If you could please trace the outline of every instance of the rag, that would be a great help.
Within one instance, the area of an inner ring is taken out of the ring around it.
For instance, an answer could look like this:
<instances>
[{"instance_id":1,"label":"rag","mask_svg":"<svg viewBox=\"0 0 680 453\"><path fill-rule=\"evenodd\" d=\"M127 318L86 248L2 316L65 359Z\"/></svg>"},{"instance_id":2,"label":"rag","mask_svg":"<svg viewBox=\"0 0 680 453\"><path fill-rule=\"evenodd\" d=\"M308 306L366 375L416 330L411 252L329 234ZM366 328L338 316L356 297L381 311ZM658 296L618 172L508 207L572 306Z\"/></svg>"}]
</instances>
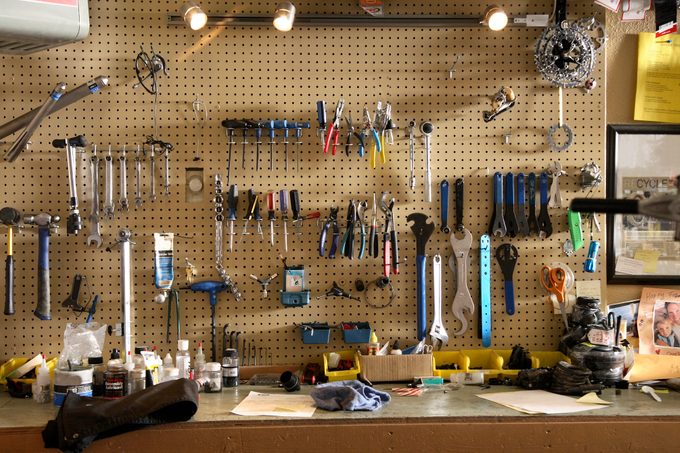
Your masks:
<instances>
[{"instance_id":1,"label":"rag","mask_svg":"<svg viewBox=\"0 0 680 453\"><path fill-rule=\"evenodd\" d=\"M389 394L375 389L356 380L349 380L317 385L310 393L318 408L331 411L341 410L352 411L364 410L373 411L380 408L391 399Z\"/></svg>"}]
</instances>

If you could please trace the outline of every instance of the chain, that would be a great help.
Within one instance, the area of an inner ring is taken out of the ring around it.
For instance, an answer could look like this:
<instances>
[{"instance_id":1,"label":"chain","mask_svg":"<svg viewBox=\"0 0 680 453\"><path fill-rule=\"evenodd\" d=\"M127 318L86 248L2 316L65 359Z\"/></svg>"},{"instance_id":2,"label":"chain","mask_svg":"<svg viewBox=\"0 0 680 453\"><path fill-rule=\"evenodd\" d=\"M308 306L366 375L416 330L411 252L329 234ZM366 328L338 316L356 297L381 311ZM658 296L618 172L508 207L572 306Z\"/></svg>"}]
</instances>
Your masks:
<instances>
[{"instance_id":1,"label":"chain","mask_svg":"<svg viewBox=\"0 0 680 453\"><path fill-rule=\"evenodd\" d=\"M226 272L223 265L223 222L224 218L223 213L223 203L222 180L220 174L215 174L215 200L214 198L215 205L214 209L215 211L215 266L218 273L230 290L232 294L238 302L241 298L241 294L237 287Z\"/></svg>"}]
</instances>

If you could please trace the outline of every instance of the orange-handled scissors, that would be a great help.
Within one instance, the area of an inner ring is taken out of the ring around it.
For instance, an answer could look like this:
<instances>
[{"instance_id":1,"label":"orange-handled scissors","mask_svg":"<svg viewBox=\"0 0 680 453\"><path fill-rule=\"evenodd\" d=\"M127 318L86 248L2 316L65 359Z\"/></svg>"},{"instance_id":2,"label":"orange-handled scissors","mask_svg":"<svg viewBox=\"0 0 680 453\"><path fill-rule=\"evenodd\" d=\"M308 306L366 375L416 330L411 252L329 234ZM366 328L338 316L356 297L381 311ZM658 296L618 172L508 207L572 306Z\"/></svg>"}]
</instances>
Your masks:
<instances>
[{"instance_id":1,"label":"orange-handled scissors","mask_svg":"<svg viewBox=\"0 0 680 453\"><path fill-rule=\"evenodd\" d=\"M546 265L542 267L540 277L541 283L546 289L550 293L555 295L559 303L562 304L566 301L566 289L567 279L565 270L559 267L552 268Z\"/></svg>"}]
</instances>

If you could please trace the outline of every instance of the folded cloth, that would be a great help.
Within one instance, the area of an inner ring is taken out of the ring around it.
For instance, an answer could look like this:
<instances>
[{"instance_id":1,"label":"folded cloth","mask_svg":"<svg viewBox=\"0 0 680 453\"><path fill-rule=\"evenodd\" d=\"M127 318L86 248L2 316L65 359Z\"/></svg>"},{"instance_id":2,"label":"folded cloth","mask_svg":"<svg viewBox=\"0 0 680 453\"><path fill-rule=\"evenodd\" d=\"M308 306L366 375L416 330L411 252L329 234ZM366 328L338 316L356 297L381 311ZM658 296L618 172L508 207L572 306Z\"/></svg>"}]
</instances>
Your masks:
<instances>
[{"instance_id":1,"label":"folded cloth","mask_svg":"<svg viewBox=\"0 0 680 453\"><path fill-rule=\"evenodd\" d=\"M349 380L317 385L310 393L318 408L331 411L340 410L352 411L361 410L366 410L371 411L379 409L385 403L389 402L391 398L389 394L375 389L364 384L356 380Z\"/></svg>"},{"instance_id":2,"label":"folded cloth","mask_svg":"<svg viewBox=\"0 0 680 453\"><path fill-rule=\"evenodd\" d=\"M144 426L190 420L198 408L198 389L195 383L187 379L181 379L159 384L123 398L112 400L105 400L98 398L84 397L68 392L55 420L50 420L42 434L45 448L58 448L65 452L81 452L95 440L142 428Z\"/></svg>"}]
</instances>

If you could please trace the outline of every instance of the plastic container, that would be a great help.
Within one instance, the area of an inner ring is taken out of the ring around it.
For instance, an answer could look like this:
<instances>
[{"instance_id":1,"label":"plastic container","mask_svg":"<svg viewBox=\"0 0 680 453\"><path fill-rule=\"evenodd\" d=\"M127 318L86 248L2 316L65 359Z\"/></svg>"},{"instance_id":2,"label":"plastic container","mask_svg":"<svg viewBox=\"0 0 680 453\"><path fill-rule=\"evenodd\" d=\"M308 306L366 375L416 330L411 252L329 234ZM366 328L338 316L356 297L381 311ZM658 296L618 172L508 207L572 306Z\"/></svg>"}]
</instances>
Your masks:
<instances>
[{"instance_id":1,"label":"plastic container","mask_svg":"<svg viewBox=\"0 0 680 453\"><path fill-rule=\"evenodd\" d=\"M197 380L201 385L202 390L206 393L216 393L221 391L223 382L222 371L222 365L217 362L209 362L205 364L201 377Z\"/></svg>"},{"instance_id":2,"label":"plastic container","mask_svg":"<svg viewBox=\"0 0 680 453\"><path fill-rule=\"evenodd\" d=\"M36 382L33 385L32 394L33 392L33 399L38 403L48 403L50 400L50 386L51 384L50 373L44 358L43 362L37 372Z\"/></svg>"},{"instance_id":3,"label":"plastic container","mask_svg":"<svg viewBox=\"0 0 680 453\"><path fill-rule=\"evenodd\" d=\"M343 337L345 343L353 344L360 343L364 344L369 343L371 336L372 330L369 324L370 323L361 322L357 323L343 323ZM352 326L352 328L346 329L347 326Z\"/></svg>"},{"instance_id":4,"label":"plastic container","mask_svg":"<svg viewBox=\"0 0 680 453\"><path fill-rule=\"evenodd\" d=\"M299 326L301 333L302 340L304 344L328 344L330 340L331 330L330 326L325 323L307 323Z\"/></svg>"},{"instance_id":5,"label":"plastic container","mask_svg":"<svg viewBox=\"0 0 680 453\"><path fill-rule=\"evenodd\" d=\"M329 382L333 382L347 380L353 380L357 378L361 370L359 360L355 351L349 350L336 352L336 353L340 355L341 360L352 360L354 364L352 368L348 370L334 371L329 371L329 358L330 352L325 353L323 354L324 368L324 373L328 378Z\"/></svg>"},{"instance_id":6,"label":"plastic container","mask_svg":"<svg viewBox=\"0 0 680 453\"><path fill-rule=\"evenodd\" d=\"M281 304L287 307L296 307L309 305L311 298L311 292L308 290L297 292L280 292L280 298Z\"/></svg>"},{"instance_id":7,"label":"plastic container","mask_svg":"<svg viewBox=\"0 0 680 453\"><path fill-rule=\"evenodd\" d=\"M203 351L202 342L199 342L197 352L195 356L194 365L194 379L200 379L205 370L206 363L205 360L205 356Z\"/></svg>"},{"instance_id":8,"label":"plastic container","mask_svg":"<svg viewBox=\"0 0 680 453\"><path fill-rule=\"evenodd\" d=\"M75 393L81 396L92 396L93 370L90 366L86 368L74 370L56 370L54 377L54 403L57 407L62 405L67 393Z\"/></svg>"},{"instance_id":9,"label":"plastic container","mask_svg":"<svg viewBox=\"0 0 680 453\"><path fill-rule=\"evenodd\" d=\"M569 357L558 351L534 351L529 353L532 360L532 368L548 367L552 367L556 365L559 361L564 361L571 364L571 360Z\"/></svg>"},{"instance_id":10,"label":"plastic container","mask_svg":"<svg viewBox=\"0 0 680 453\"><path fill-rule=\"evenodd\" d=\"M222 360L222 371L223 387L228 388L237 387L239 384L239 375L238 352L236 349L226 349L225 354Z\"/></svg>"},{"instance_id":11,"label":"plastic container","mask_svg":"<svg viewBox=\"0 0 680 453\"><path fill-rule=\"evenodd\" d=\"M477 350L461 350L461 353L469 359L468 372L473 371L482 371L486 377L496 377L508 370L502 370L503 358L493 350L483 349Z\"/></svg>"},{"instance_id":12,"label":"plastic container","mask_svg":"<svg viewBox=\"0 0 680 453\"><path fill-rule=\"evenodd\" d=\"M129 374L128 395L144 390L146 387L146 370L142 368L134 368Z\"/></svg>"},{"instance_id":13,"label":"plastic container","mask_svg":"<svg viewBox=\"0 0 680 453\"><path fill-rule=\"evenodd\" d=\"M180 371L180 378L189 378L190 365L189 344L189 340L177 340L177 351L175 360L176 366Z\"/></svg>"},{"instance_id":14,"label":"plastic container","mask_svg":"<svg viewBox=\"0 0 680 453\"><path fill-rule=\"evenodd\" d=\"M464 373L468 371L470 362L470 358L459 351L433 351L434 365L434 372L435 376L439 376L445 379L450 379L451 374L460 373ZM454 370L453 365L458 368ZM447 368L441 368L445 366Z\"/></svg>"},{"instance_id":15,"label":"plastic container","mask_svg":"<svg viewBox=\"0 0 680 453\"><path fill-rule=\"evenodd\" d=\"M105 373L105 380L104 397L110 399L115 399L125 397L128 387L128 372L119 359L111 359L107 365L107 370Z\"/></svg>"},{"instance_id":16,"label":"plastic container","mask_svg":"<svg viewBox=\"0 0 680 453\"><path fill-rule=\"evenodd\" d=\"M179 373L179 369L174 367L164 367L163 369L163 373L161 377L161 382L166 382L179 379L180 377Z\"/></svg>"}]
</instances>

